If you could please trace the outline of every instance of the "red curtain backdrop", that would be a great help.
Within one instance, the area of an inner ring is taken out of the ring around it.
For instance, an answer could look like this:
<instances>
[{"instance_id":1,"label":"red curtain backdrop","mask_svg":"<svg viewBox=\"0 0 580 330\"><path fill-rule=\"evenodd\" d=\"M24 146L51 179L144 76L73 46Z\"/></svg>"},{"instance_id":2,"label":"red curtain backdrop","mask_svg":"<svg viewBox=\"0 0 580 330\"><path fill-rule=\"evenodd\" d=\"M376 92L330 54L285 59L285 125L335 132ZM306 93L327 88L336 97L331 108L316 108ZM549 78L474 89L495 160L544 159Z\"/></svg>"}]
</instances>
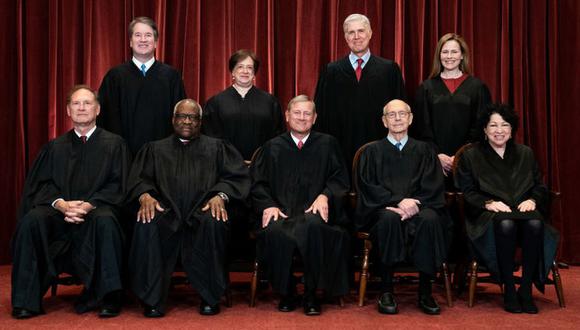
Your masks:
<instances>
[{"instance_id":1,"label":"red curtain backdrop","mask_svg":"<svg viewBox=\"0 0 580 330\"><path fill-rule=\"evenodd\" d=\"M313 95L321 66L347 54L341 23L349 13L365 13L371 20L373 31L371 50L374 54L396 60L402 69L410 98L429 73L434 50L438 37L448 32L456 32L464 36L471 48L474 74L488 85L495 100L512 104L521 116L521 129L516 139L534 148L550 188L562 192L562 199L556 206L553 222L562 234L561 259L571 262L580 262L580 225L576 225L574 206L580 197L578 192L580 155L575 148L580 145L580 113L576 104L580 75L578 71L580 54L580 1L572 0L360 0L355 1L196 0L14 0L0 2L0 75L3 81L0 98L3 102L0 125L0 145L2 151L0 197L3 219L0 223L0 263L10 262L9 240L16 224L16 212L24 179L28 168L42 145L70 128L64 101L67 90L74 84L85 83L97 89L107 69L130 58L126 28L132 17L144 15L154 18L159 24L160 36L157 58L174 66L182 71L188 95L202 103L231 83L226 61L231 53L240 48L254 49L262 61L256 85L273 93L284 103L299 92Z\"/></svg>"}]
</instances>

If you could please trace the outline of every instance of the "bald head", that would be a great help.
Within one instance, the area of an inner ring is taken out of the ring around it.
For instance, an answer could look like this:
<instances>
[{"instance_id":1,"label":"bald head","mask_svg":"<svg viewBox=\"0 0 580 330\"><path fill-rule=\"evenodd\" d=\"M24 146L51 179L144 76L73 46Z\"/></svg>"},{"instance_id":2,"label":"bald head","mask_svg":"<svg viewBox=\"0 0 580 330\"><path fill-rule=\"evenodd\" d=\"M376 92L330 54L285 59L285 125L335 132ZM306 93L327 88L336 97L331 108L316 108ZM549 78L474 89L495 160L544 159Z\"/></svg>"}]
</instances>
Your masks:
<instances>
[{"instance_id":1,"label":"bald head","mask_svg":"<svg viewBox=\"0 0 580 330\"><path fill-rule=\"evenodd\" d=\"M411 108L410 107L407 103L403 101L398 99L395 99L390 101L384 106L383 110L383 114L387 114L388 111L393 111L401 109L403 109L406 111L411 112Z\"/></svg>"},{"instance_id":2,"label":"bald head","mask_svg":"<svg viewBox=\"0 0 580 330\"><path fill-rule=\"evenodd\" d=\"M396 99L391 101L386 104L383 110L383 118L382 118L384 126L389 129L389 134L398 140L406 135L407 135L409 126L412 122L413 117L410 106L402 100Z\"/></svg>"}]
</instances>

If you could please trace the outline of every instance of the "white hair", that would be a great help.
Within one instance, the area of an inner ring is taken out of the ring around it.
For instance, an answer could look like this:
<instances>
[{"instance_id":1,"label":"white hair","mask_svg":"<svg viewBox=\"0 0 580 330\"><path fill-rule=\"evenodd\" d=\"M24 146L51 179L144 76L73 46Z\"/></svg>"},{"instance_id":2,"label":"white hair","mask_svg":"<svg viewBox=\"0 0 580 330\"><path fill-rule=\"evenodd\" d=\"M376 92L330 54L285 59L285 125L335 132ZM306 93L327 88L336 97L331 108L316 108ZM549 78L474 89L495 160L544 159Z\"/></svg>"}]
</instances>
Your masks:
<instances>
[{"instance_id":1,"label":"white hair","mask_svg":"<svg viewBox=\"0 0 580 330\"><path fill-rule=\"evenodd\" d=\"M349 15L344 21L343 25L343 29L346 34L347 30L347 27L350 22L357 21L361 22L364 25L370 30L372 30L371 27L370 21L367 16L357 13L356 13Z\"/></svg>"}]
</instances>

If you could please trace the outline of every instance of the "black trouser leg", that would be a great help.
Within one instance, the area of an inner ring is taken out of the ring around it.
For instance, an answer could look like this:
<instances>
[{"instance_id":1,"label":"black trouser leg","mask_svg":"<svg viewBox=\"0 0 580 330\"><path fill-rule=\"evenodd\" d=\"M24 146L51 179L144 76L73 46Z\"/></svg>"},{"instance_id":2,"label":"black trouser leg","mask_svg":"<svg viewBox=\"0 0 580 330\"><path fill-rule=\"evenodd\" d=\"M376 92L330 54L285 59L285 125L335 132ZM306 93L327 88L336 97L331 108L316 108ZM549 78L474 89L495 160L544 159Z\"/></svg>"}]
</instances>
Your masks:
<instances>
[{"instance_id":1,"label":"black trouser leg","mask_svg":"<svg viewBox=\"0 0 580 330\"><path fill-rule=\"evenodd\" d=\"M539 254L541 250L543 226L542 220L532 219L522 221L521 226L522 244L522 280L520 288L522 294L527 295L531 295L531 287L534 274L537 270Z\"/></svg>"}]
</instances>

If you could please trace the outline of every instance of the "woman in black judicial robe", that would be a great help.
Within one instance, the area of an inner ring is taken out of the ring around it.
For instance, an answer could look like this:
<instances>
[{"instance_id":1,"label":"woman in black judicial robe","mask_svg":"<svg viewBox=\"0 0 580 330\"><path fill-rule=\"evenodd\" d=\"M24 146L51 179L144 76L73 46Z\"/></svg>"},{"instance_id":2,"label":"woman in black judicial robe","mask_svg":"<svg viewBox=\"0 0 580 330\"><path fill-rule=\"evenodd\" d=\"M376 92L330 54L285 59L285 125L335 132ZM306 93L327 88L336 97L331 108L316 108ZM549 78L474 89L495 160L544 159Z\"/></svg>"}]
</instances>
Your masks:
<instances>
[{"instance_id":1,"label":"woman in black judicial robe","mask_svg":"<svg viewBox=\"0 0 580 330\"><path fill-rule=\"evenodd\" d=\"M478 135L477 126L477 119L490 101L490 94L486 84L471 75L469 48L462 37L453 33L448 33L439 40L435 52L431 74L420 86L417 91L414 111L415 121L413 128L413 135L417 138L429 142L434 147L446 175L451 180L446 180L447 188L453 188L452 180L449 175L453 162L453 158L458 149L466 143L476 141Z\"/></svg>"},{"instance_id":2,"label":"woman in black judicial robe","mask_svg":"<svg viewBox=\"0 0 580 330\"><path fill-rule=\"evenodd\" d=\"M254 86L255 76L259 68L260 61L252 51L243 49L235 52L229 59L229 69L232 75L232 85L208 100L204 107L202 131L206 135L227 140L240 152L248 164L251 159L254 151L270 139L280 134L285 130L285 126L281 108L276 97ZM232 241L230 255L232 259L252 260L253 256L254 244L249 239L249 231L251 226L247 220L249 216L249 208L243 203L233 202L229 207L232 229Z\"/></svg>"},{"instance_id":3,"label":"woman in black judicial robe","mask_svg":"<svg viewBox=\"0 0 580 330\"><path fill-rule=\"evenodd\" d=\"M558 233L546 223L548 193L532 151L529 147L513 142L512 137L517 129L518 118L512 109L503 105L492 105L482 117L480 126L484 133L481 141L467 147L459 160L455 176L455 183L458 189L464 193L466 204L466 227L476 258L486 266L495 278L500 280L504 287L504 307L506 311L514 313L538 313L537 307L533 304L531 287L534 280L541 289L555 256L558 238ZM520 286L516 294L513 272L516 244L522 247L522 278Z\"/></svg>"},{"instance_id":4,"label":"woman in black judicial robe","mask_svg":"<svg viewBox=\"0 0 580 330\"><path fill-rule=\"evenodd\" d=\"M207 135L224 139L233 144L246 160L250 160L255 150L268 140L283 132L285 127L281 109L277 99L272 95L254 86L255 75L258 70L260 62L254 53L248 50L243 49L235 52L229 59L229 69L232 75L233 85L209 99L205 105L203 112L203 119L202 132Z\"/></svg>"}]
</instances>

